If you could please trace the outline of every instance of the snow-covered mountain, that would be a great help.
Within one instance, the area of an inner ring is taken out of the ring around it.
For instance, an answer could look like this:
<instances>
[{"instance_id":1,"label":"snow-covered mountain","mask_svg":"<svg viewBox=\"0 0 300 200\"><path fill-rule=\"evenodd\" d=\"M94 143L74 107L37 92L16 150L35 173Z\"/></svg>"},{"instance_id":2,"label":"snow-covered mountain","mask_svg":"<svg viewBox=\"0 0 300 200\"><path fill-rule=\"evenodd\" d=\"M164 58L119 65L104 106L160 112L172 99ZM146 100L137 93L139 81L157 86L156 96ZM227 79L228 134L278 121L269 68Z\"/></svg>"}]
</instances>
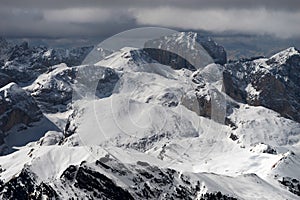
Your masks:
<instances>
[{"instance_id":1,"label":"snow-covered mountain","mask_svg":"<svg viewBox=\"0 0 300 200\"><path fill-rule=\"evenodd\" d=\"M204 67L212 62L219 64L225 64L227 61L227 56L225 51L223 47L212 40L211 38L202 36L197 33L191 32L182 32L180 33L176 33L156 39L150 40L145 43L144 48L150 55L152 57L159 61L160 63L171 66L176 69L179 69L183 67L190 69L196 69Z\"/></svg>"},{"instance_id":2,"label":"snow-covered mountain","mask_svg":"<svg viewBox=\"0 0 300 200\"><path fill-rule=\"evenodd\" d=\"M179 33L146 42L144 49L126 47L114 52L99 49L99 57L95 60L95 55L82 65L78 63L91 48L83 48L75 51L51 50L45 48L29 47L27 43L13 48L9 51L3 51L4 62L1 66L0 113L1 122L0 143L4 149L0 158L0 199L262 199L300 199L300 160L299 85L300 55L298 49L290 48L268 58L263 58L226 63L226 51L210 38L201 37L195 33ZM183 53L192 55L187 58ZM28 77L24 73L33 75ZM194 59L200 57L200 61Z\"/></svg>"},{"instance_id":3,"label":"snow-covered mountain","mask_svg":"<svg viewBox=\"0 0 300 200\"><path fill-rule=\"evenodd\" d=\"M224 87L227 94L235 99L248 104L258 106L256 105L261 105L276 111L283 116L294 120L300 122L300 106L299 102L300 96L299 92L300 90L300 51L292 47L291 47L276 54L269 58L262 58L251 60L238 61L227 65L224 74Z\"/></svg>"},{"instance_id":4,"label":"snow-covered mountain","mask_svg":"<svg viewBox=\"0 0 300 200\"><path fill-rule=\"evenodd\" d=\"M9 75L16 83L21 84L27 84L35 80L41 74L51 70L51 66L62 63L65 63L69 66L73 66L80 65L85 58L92 49L92 47L84 47L67 49L63 49L57 48L57 49L42 47L44 46L35 47L31 47L26 41L18 45L14 45L10 44L6 41L4 39L0 40L0 51L1 55L0 60L1 66L1 70L0 72Z\"/></svg>"}]
</instances>

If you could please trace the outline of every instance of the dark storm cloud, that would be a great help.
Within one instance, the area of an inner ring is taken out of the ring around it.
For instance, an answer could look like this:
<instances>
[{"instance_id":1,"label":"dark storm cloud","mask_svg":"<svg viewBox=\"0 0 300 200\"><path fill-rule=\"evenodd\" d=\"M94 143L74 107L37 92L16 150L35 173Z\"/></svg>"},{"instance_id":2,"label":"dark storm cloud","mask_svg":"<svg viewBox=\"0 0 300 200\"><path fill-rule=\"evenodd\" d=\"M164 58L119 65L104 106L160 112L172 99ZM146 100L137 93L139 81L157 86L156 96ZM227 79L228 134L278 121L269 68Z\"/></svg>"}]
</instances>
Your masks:
<instances>
[{"instance_id":1,"label":"dark storm cloud","mask_svg":"<svg viewBox=\"0 0 300 200\"><path fill-rule=\"evenodd\" d=\"M45 8L57 8L82 7L92 7L96 6L109 7L146 7L169 6L179 7L198 8L248 8L263 7L271 9L287 9L291 10L300 9L300 5L299 0L240 0L20 0L1 0L1 4L10 7Z\"/></svg>"},{"instance_id":2,"label":"dark storm cloud","mask_svg":"<svg viewBox=\"0 0 300 200\"><path fill-rule=\"evenodd\" d=\"M130 28L149 25L154 26L162 26L183 29L203 29L213 31L237 31L255 33L265 33L272 34L282 37L300 36L299 20L300 6L299 0L218 0L20 0L1 0L0 5L0 35L11 37L47 37L51 38L84 37L103 37L111 35Z\"/></svg>"},{"instance_id":3,"label":"dark storm cloud","mask_svg":"<svg viewBox=\"0 0 300 200\"><path fill-rule=\"evenodd\" d=\"M118 33L118 32L126 30L130 28L136 27L136 20L126 12L119 10L110 10L94 8L80 8L50 9L42 8L44 9L28 8L10 8L6 7L0 7L0 36L13 37L55 37L53 38L62 37L95 37L93 36L102 37L108 37L109 35Z\"/></svg>"}]
</instances>

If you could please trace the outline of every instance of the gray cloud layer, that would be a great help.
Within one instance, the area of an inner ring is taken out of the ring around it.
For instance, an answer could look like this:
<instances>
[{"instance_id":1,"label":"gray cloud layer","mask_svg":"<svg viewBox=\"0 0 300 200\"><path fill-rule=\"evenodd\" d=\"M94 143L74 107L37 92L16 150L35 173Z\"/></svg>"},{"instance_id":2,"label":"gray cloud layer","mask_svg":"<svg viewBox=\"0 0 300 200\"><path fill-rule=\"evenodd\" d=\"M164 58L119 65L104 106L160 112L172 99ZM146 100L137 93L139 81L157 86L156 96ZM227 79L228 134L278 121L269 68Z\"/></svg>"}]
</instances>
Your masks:
<instances>
[{"instance_id":1,"label":"gray cloud layer","mask_svg":"<svg viewBox=\"0 0 300 200\"><path fill-rule=\"evenodd\" d=\"M214 31L230 31L245 32L263 34L273 34L277 36L286 38L289 37L300 37L300 4L299 0L246 0L147 0L115 0L113 1L103 0L23 0L1 0L0 5L0 34L11 37L54 37L58 38L77 37L105 37L119 32L131 28L148 25L171 27L183 29L202 29Z\"/></svg>"},{"instance_id":2,"label":"gray cloud layer","mask_svg":"<svg viewBox=\"0 0 300 200\"><path fill-rule=\"evenodd\" d=\"M87 7L124 7L150 7L167 6L171 6L185 8L252 8L263 7L273 9L277 9L300 10L300 4L298 0L233 0L37 0L1 0L1 4L9 7L30 8L44 8L48 9L55 8L59 8L80 7L78 8Z\"/></svg>"}]
</instances>

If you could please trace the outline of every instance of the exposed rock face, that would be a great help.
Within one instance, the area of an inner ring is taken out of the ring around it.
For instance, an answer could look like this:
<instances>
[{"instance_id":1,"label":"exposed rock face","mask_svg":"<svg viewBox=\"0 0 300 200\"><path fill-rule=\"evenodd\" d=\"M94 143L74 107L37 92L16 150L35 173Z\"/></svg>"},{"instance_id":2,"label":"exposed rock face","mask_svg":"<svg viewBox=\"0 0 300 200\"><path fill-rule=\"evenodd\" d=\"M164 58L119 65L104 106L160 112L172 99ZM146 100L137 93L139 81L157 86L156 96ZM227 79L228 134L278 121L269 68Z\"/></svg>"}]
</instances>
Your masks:
<instances>
[{"instance_id":1,"label":"exposed rock face","mask_svg":"<svg viewBox=\"0 0 300 200\"><path fill-rule=\"evenodd\" d=\"M214 42L211 38L203 37L196 33L191 32L185 33L183 32L174 34L157 39L146 42L144 46L145 49L149 54L152 58L163 64L172 66L175 69L185 68L193 70L205 67L207 65L213 62L220 64L224 64L227 62L227 58L226 53L223 47Z\"/></svg>"},{"instance_id":2,"label":"exposed rock face","mask_svg":"<svg viewBox=\"0 0 300 200\"><path fill-rule=\"evenodd\" d=\"M10 83L0 89L0 154L6 153L7 149L6 142L5 144L4 138L9 134L8 132L14 127L18 125L23 126L25 129L28 124L29 127L31 123L39 121L42 117L42 113L33 98L25 91L16 84L14 83Z\"/></svg>"},{"instance_id":3,"label":"exposed rock face","mask_svg":"<svg viewBox=\"0 0 300 200\"><path fill-rule=\"evenodd\" d=\"M72 92L73 92L71 84L72 84L76 76L76 72L75 68L69 68L64 64L52 67L54 71L51 71L40 76L28 89L31 94L39 104L43 111L54 112L61 111L65 110L67 105L70 101L72 97Z\"/></svg>"},{"instance_id":4,"label":"exposed rock face","mask_svg":"<svg viewBox=\"0 0 300 200\"><path fill-rule=\"evenodd\" d=\"M222 200L220 199L225 200L237 200L237 198L231 197L225 195L220 192L216 192L218 193L206 193L201 195L201 199L199 200Z\"/></svg>"},{"instance_id":5,"label":"exposed rock face","mask_svg":"<svg viewBox=\"0 0 300 200\"><path fill-rule=\"evenodd\" d=\"M33 122L37 121L41 118L42 114L34 99L15 83L11 83L0 89L0 116L1 122L0 129L3 133L9 130L14 126L21 123L27 125Z\"/></svg>"},{"instance_id":6,"label":"exposed rock face","mask_svg":"<svg viewBox=\"0 0 300 200\"><path fill-rule=\"evenodd\" d=\"M182 104L183 105L190 110L196 112L200 116L206 117L212 119L217 122L222 123L226 123L226 115L231 113L231 107L238 107L238 105L232 101L226 99L226 95L225 95L218 91L214 85L222 83L222 75L223 67L219 65L213 64L207 66L203 69L199 69L191 75L192 80L195 85L195 90L190 92L183 96L181 100Z\"/></svg>"},{"instance_id":7,"label":"exposed rock face","mask_svg":"<svg viewBox=\"0 0 300 200\"><path fill-rule=\"evenodd\" d=\"M195 93L190 92L192 93L187 94L181 99L182 105L201 116L208 118L220 123L225 124L223 123L230 125L228 120L226 117L226 114L231 113L230 109L233 107L239 107L236 103L226 100L226 97L224 95L214 88L206 87L208 86L202 86L204 87L200 87L196 88Z\"/></svg>"},{"instance_id":8,"label":"exposed rock face","mask_svg":"<svg viewBox=\"0 0 300 200\"><path fill-rule=\"evenodd\" d=\"M214 59L215 63L224 65L223 64L227 63L227 55L225 50L224 47L218 44L210 38L202 38L198 36L198 33L196 37L197 38L196 40L200 41L200 43L212 58Z\"/></svg>"},{"instance_id":9,"label":"exposed rock face","mask_svg":"<svg viewBox=\"0 0 300 200\"><path fill-rule=\"evenodd\" d=\"M294 120L300 122L300 92L300 52L294 48L290 48L275 55L268 59L259 59L243 61L239 61L232 63L226 65L223 75L224 83L224 91L235 100L257 106L259 105L264 106L278 112L283 116Z\"/></svg>"},{"instance_id":10,"label":"exposed rock face","mask_svg":"<svg viewBox=\"0 0 300 200\"><path fill-rule=\"evenodd\" d=\"M43 182L39 184L37 183L35 175L31 172L25 168L24 168L18 176L18 177L13 178L8 182L4 184L0 184L0 195L1 199L5 200L8 199L15 199L19 200L24 199L33 199L35 200L47 198L48 199L57 199L58 197L57 193L53 189L52 187L44 183Z\"/></svg>"},{"instance_id":11,"label":"exposed rock face","mask_svg":"<svg viewBox=\"0 0 300 200\"><path fill-rule=\"evenodd\" d=\"M88 95L90 92L90 95L94 95L99 98L107 97L111 95L117 82L119 78L115 71L109 68L102 67L98 66L91 66L87 65L75 67L69 67L64 64L60 64L62 65L53 66L51 71L40 76L28 89L44 111L48 112L52 112L64 111L67 109L67 105L71 102L72 98L76 98L75 92L73 91L74 87L80 91L81 95Z\"/></svg>"},{"instance_id":12,"label":"exposed rock face","mask_svg":"<svg viewBox=\"0 0 300 200\"><path fill-rule=\"evenodd\" d=\"M62 180L68 184L74 184L74 187L78 188L81 190L87 190L88 192L87 193L91 192L93 194L94 198L96 198L100 199L100 198L120 200L132 200L134 199L130 193L122 188L118 186L110 179L104 175L96 171L94 171L86 167L81 167L71 166L66 169L62 175Z\"/></svg>"},{"instance_id":13,"label":"exposed rock face","mask_svg":"<svg viewBox=\"0 0 300 200\"><path fill-rule=\"evenodd\" d=\"M68 49L49 49L45 47L31 47L27 42L23 42L22 44L11 47L10 45L6 45L6 50L1 53L2 60L0 56L0 72L6 74L12 78L14 82L19 83L26 84L31 81L35 79L41 74L48 71L48 67L62 63L65 63L69 66L73 66L80 65L86 56L92 49L92 47L84 47Z\"/></svg>"},{"instance_id":14,"label":"exposed rock face","mask_svg":"<svg viewBox=\"0 0 300 200\"><path fill-rule=\"evenodd\" d=\"M224 199L235 200L236 198L225 195L220 192L199 194L201 188L199 179L194 180L190 176L171 169L162 169L145 162L138 161L135 165L131 164L124 164L107 156L101 158L93 163L89 163L83 162L79 165L70 165L64 170L61 176L56 179L51 181L51 185L43 182L39 183L35 174L25 167L19 175L4 183L0 183L0 195L1 199L39 199L43 198L52 199L64 199L71 196L71 197L83 199L113 199L118 200L127 199L131 200L136 199L194 199L199 196L203 199L208 200L214 199L219 200ZM131 186L125 186L121 183L125 183Z\"/></svg>"},{"instance_id":15,"label":"exposed rock face","mask_svg":"<svg viewBox=\"0 0 300 200\"><path fill-rule=\"evenodd\" d=\"M172 53L172 52L160 49L150 48L144 48L143 50L147 52L151 58L152 57L155 60L162 64L170 66L174 69L179 69L184 68L195 71L196 69L193 65L184 58L175 53Z\"/></svg>"},{"instance_id":16,"label":"exposed rock face","mask_svg":"<svg viewBox=\"0 0 300 200\"><path fill-rule=\"evenodd\" d=\"M288 188L289 191L297 195L298 196L300 196L300 181L294 178L287 177L283 177L282 180L279 180L280 183Z\"/></svg>"},{"instance_id":17,"label":"exposed rock face","mask_svg":"<svg viewBox=\"0 0 300 200\"><path fill-rule=\"evenodd\" d=\"M22 44L12 47L9 53L9 56L8 61L16 61L22 64L27 61L31 64L39 64L47 67L59 64L63 62L70 66L80 65L86 56L92 49L92 47L84 47L67 49L63 49L57 48L57 49L42 47L31 47L27 42L23 42Z\"/></svg>"}]
</instances>

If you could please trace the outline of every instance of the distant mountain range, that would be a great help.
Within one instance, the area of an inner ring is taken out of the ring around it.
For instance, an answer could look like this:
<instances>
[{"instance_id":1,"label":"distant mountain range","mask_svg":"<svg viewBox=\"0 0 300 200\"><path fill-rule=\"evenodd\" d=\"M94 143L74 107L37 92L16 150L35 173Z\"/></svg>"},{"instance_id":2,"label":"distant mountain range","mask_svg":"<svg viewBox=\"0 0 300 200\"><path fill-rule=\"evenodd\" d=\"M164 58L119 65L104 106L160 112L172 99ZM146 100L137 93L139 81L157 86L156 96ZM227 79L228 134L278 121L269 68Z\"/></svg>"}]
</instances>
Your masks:
<instances>
[{"instance_id":1,"label":"distant mountain range","mask_svg":"<svg viewBox=\"0 0 300 200\"><path fill-rule=\"evenodd\" d=\"M200 30L190 30L190 32L196 32L203 37L211 37L216 42L222 45L225 49L227 53L228 60L235 60L243 58L248 58L262 56L269 57L278 52L293 46L299 49L300 47L300 38L281 38L266 34L259 35L233 32L216 32ZM22 41L29 41L32 45L37 46L43 45L44 46L48 46L56 48L71 48L75 46L91 46L107 38L67 38L63 39L43 38L26 38L20 39L12 38L8 40L15 44L22 43Z\"/></svg>"}]
</instances>

